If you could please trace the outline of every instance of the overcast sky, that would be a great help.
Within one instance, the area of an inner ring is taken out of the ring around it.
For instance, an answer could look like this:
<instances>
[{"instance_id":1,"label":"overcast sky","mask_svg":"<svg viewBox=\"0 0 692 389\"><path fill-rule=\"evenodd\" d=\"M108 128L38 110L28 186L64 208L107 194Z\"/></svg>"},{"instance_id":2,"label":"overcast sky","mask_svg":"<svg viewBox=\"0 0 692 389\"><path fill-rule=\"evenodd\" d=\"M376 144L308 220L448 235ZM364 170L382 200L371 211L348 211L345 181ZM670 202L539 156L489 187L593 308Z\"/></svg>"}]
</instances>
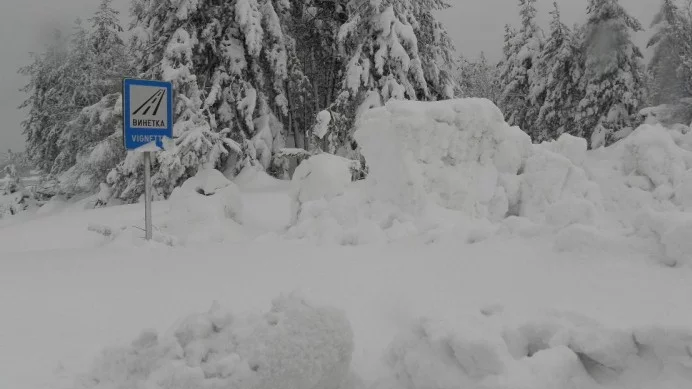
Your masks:
<instances>
[{"instance_id":1,"label":"overcast sky","mask_svg":"<svg viewBox=\"0 0 692 389\"><path fill-rule=\"evenodd\" d=\"M17 150L23 148L23 137L20 126L24 113L16 108L25 97L19 90L25 84L25 79L17 73L17 69L29 61L28 51L41 51L43 38L55 27L69 28L76 17L88 18L98 4L100 0L0 0L4 4L0 13L0 152L10 148ZM455 7L444 13L442 18L455 42L458 51L468 57L475 57L482 51L493 61L500 58L505 23L518 25L517 0L449 0ZM621 4L647 28L660 3L656 0L620 0ZM585 11L587 0L558 0L562 10L563 19L568 25L585 20ZM552 0L538 0L540 23L547 28ZM114 0L114 6L122 12L123 25L127 25L130 0ZM635 37L642 48L646 38L646 32Z\"/></svg>"}]
</instances>

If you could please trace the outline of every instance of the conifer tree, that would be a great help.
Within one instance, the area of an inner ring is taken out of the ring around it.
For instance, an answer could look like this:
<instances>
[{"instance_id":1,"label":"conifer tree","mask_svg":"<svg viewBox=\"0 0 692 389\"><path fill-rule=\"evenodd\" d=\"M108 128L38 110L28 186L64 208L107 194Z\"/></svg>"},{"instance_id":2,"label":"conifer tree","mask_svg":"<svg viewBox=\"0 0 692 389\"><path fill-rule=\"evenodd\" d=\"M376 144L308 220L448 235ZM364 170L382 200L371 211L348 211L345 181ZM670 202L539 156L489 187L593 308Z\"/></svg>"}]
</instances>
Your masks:
<instances>
[{"instance_id":1,"label":"conifer tree","mask_svg":"<svg viewBox=\"0 0 692 389\"><path fill-rule=\"evenodd\" d=\"M497 104L498 102L500 91L497 71L497 67L489 64L485 55L482 51L477 61L472 61L462 57L459 60L459 64L457 84L459 88L459 95L466 97L472 97L485 98Z\"/></svg>"},{"instance_id":2,"label":"conifer tree","mask_svg":"<svg viewBox=\"0 0 692 389\"><path fill-rule=\"evenodd\" d=\"M631 41L631 33L642 30L640 23L626 12L617 0L589 0L587 11L589 18L585 28L585 72L581 85L584 95L579 104L576 117L576 134L586 138L593 148L612 142L612 135L617 131L632 124L633 115L637 113L644 98L644 77L641 62L642 54L638 47Z\"/></svg>"},{"instance_id":3,"label":"conifer tree","mask_svg":"<svg viewBox=\"0 0 692 389\"><path fill-rule=\"evenodd\" d=\"M500 82L504 87L500 97L500 107L503 111L509 124L518 126L535 139L534 123L538 115L537 109L531 102L531 87L537 76L534 66L543 46L543 33L536 23L535 19L536 15L535 0L519 0L519 8L522 24L519 31L514 32L510 27L506 27L504 50L504 56L500 72ZM535 99L542 100L542 96Z\"/></svg>"},{"instance_id":4,"label":"conifer tree","mask_svg":"<svg viewBox=\"0 0 692 389\"><path fill-rule=\"evenodd\" d=\"M563 133L573 133L574 121L574 114L578 103L581 99L580 95L579 84L582 73L581 54L577 32L573 32L561 21L558 3L554 2L554 9L551 13L552 19L550 26L550 34L538 59L536 65L537 78L532 86L531 97L531 104L535 104L539 109L538 116L534 125L536 131L535 140L539 142L557 138Z\"/></svg>"},{"instance_id":5,"label":"conifer tree","mask_svg":"<svg viewBox=\"0 0 692 389\"><path fill-rule=\"evenodd\" d=\"M32 53L33 62L29 65L21 68L19 73L28 77L28 83L22 90L28 95L27 99L21 104L19 108L28 108L27 118L21 123L26 137L26 149L34 165L43 172L50 172L54 162L60 151L58 143L65 122L69 121L72 110L66 106L72 97L72 88L66 88L67 80L64 76L65 65L69 56L68 41L60 31L55 31L51 40L42 54Z\"/></svg>"},{"instance_id":6,"label":"conifer tree","mask_svg":"<svg viewBox=\"0 0 692 389\"><path fill-rule=\"evenodd\" d=\"M122 121L120 87L122 78L129 75L129 68L125 54L125 45L120 35L123 31L117 18L118 12L111 8L111 0L102 0L91 21L91 27L88 31L79 22L75 27L67 66L75 91L72 103L73 112L69 121L65 123L59 140L60 152L53 164L51 173L59 179L61 192L70 195L80 192L91 192L105 181L107 173L121 160L124 154L122 148Z\"/></svg>"},{"instance_id":7,"label":"conifer tree","mask_svg":"<svg viewBox=\"0 0 692 389\"><path fill-rule=\"evenodd\" d=\"M684 19L679 9L673 0L662 0L660 11L655 16L651 26L657 30L647 43L647 48L654 48L649 67L652 77L652 87L650 93L650 97L654 105L667 104L677 104L679 100L687 95L685 88L686 80L681 76L684 54L683 31Z\"/></svg>"}]
</instances>

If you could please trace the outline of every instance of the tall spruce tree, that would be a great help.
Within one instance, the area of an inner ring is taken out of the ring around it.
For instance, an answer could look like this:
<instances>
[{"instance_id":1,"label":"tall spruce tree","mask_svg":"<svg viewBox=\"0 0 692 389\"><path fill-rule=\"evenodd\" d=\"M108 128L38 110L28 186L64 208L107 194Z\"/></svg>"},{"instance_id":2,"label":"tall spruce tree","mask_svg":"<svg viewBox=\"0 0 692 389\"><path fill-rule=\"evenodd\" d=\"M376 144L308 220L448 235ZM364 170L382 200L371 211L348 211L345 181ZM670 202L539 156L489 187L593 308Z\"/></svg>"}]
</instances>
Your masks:
<instances>
[{"instance_id":1,"label":"tall spruce tree","mask_svg":"<svg viewBox=\"0 0 692 389\"><path fill-rule=\"evenodd\" d=\"M20 69L20 73L28 78L28 83L22 90L28 95L27 99L21 104L19 108L28 108L28 114L22 125L26 140L26 150L34 165L44 173L50 172L54 162L60 151L58 144L65 123L70 120L73 112L68 105L72 98L73 89L64 73L69 56L69 40L61 33L56 30L43 53L32 53L32 63Z\"/></svg>"},{"instance_id":2,"label":"tall spruce tree","mask_svg":"<svg viewBox=\"0 0 692 389\"><path fill-rule=\"evenodd\" d=\"M112 8L110 0L102 0L91 20L90 30L78 24L73 35L68 65L71 75L70 79L75 84L74 112L71 116L71 120L65 124L59 140L60 152L53 164L51 173L57 177L60 184L60 189L64 194L69 195L79 192L90 192L98 188L100 183L104 182L107 174L123 157L121 130L122 122L120 88L122 77L128 76L130 72L125 53L126 48L121 36L123 29L120 25L117 11Z\"/></svg>"},{"instance_id":3,"label":"tall spruce tree","mask_svg":"<svg viewBox=\"0 0 692 389\"><path fill-rule=\"evenodd\" d=\"M638 111L645 96L644 74L641 63L642 54L638 47L632 42L631 33L643 30L640 23L628 14L617 0L589 0L587 11L589 18L585 28L585 72L581 85L584 95L579 104L576 119L577 135L587 138L591 147L597 147L611 142L615 132L632 124L633 117Z\"/></svg>"},{"instance_id":4,"label":"tall spruce tree","mask_svg":"<svg viewBox=\"0 0 692 389\"><path fill-rule=\"evenodd\" d=\"M534 126L538 111L531 103L531 86L537 77L534 65L543 47L543 34L535 19L536 15L535 0L519 0L519 8L522 24L520 30L516 32L507 27L505 36L504 55L501 66L500 75L500 81L504 88L501 94L499 105L503 111L508 122L521 128L535 139L536 137Z\"/></svg>"},{"instance_id":5,"label":"tall spruce tree","mask_svg":"<svg viewBox=\"0 0 692 389\"><path fill-rule=\"evenodd\" d=\"M677 104L681 98L686 97L685 80L680 77L684 58L683 29L684 20L680 10L673 0L663 0L659 11L655 16L651 25L656 31L647 44L647 48L654 47L649 67L653 80L650 97L653 104Z\"/></svg>"},{"instance_id":6,"label":"tall spruce tree","mask_svg":"<svg viewBox=\"0 0 692 389\"><path fill-rule=\"evenodd\" d=\"M577 33L572 31L561 21L558 3L554 2L554 8L551 12L550 34L536 63L537 78L532 86L531 95L531 103L539 108L538 115L534 124L535 132L535 140L539 142L555 139L565 132L573 134L574 130L574 114L578 103L581 99L579 87L579 83L583 73L581 58L580 44Z\"/></svg>"}]
</instances>

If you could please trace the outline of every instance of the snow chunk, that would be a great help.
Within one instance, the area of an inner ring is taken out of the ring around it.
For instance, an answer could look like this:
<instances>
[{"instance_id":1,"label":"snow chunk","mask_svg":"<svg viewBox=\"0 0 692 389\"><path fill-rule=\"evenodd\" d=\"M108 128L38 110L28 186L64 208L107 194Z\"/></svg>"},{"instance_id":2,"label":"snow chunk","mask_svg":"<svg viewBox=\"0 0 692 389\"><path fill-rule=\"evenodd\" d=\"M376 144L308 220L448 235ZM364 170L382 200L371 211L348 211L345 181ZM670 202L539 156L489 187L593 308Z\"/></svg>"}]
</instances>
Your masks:
<instances>
[{"instance_id":1,"label":"snow chunk","mask_svg":"<svg viewBox=\"0 0 692 389\"><path fill-rule=\"evenodd\" d=\"M665 249L665 253L669 260L674 261L674 264L681 264L692 265L692 217L690 219L666 231L661 237L661 242Z\"/></svg>"},{"instance_id":2,"label":"snow chunk","mask_svg":"<svg viewBox=\"0 0 692 389\"><path fill-rule=\"evenodd\" d=\"M222 173L212 168L200 170L197 175L189 179L180 187L175 189L169 199L169 210L161 221L157 220L159 228L184 239L183 243L190 241L222 241L242 235L238 223L242 223L243 207L241 194L238 186L225 178Z\"/></svg>"},{"instance_id":3,"label":"snow chunk","mask_svg":"<svg viewBox=\"0 0 692 389\"><path fill-rule=\"evenodd\" d=\"M390 346L387 357L387 362L396 380L396 387L413 388L444 388L477 387L475 383L487 376L503 374L512 359L503 340L499 335L487 329L487 325L475 317L468 317L462 327L452 327L443 323L425 319L414 326L411 331L397 338Z\"/></svg>"},{"instance_id":4,"label":"snow chunk","mask_svg":"<svg viewBox=\"0 0 692 389\"><path fill-rule=\"evenodd\" d=\"M215 194L218 190L229 186L232 183L219 171L212 168L205 169L202 169L193 177L185 181L181 187L182 192L189 192L193 191L203 195L208 196Z\"/></svg>"},{"instance_id":5,"label":"snow chunk","mask_svg":"<svg viewBox=\"0 0 692 389\"><path fill-rule=\"evenodd\" d=\"M575 165L582 166L586 157L587 147L587 143L586 139L573 136L565 133L560 136L556 141L548 142L543 144L547 149L557 154L559 154L567 158Z\"/></svg>"},{"instance_id":6,"label":"snow chunk","mask_svg":"<svg viewBox=\"0 0 692 389\"><path fill-rule=\"evenodd\" d=\"M591 319L574 314L558 312L543 314L530 314L525 318L509 316L502 310L484 319L466 316L457 320L442 322L423 319L391 344L386 361L391 371L389 376L376 383L375 389L405 388L410 389L435 388L439 389L474 388L529 388L534 389L624 387L661 387L657 383L668 382L671 388L689 385L689 374L692 370L683 360L689 360L689 347L692 337L689 330L674 330L662 328L640 329L607 329ZM672 364L679 366L680 370L663 368Z\"/></svg>"},{"instance_id":7,"label":"snow chunk","mask_svg":"<svg viewBox=\"0 0 692 389\"><path fill-rule=\"evenodd\" d=\"M556 203L549 206L546 212L546 221L551 225L560 228L573 224L594 225L597 215L597 210L593 203L584 199L571 199L567 200L561 200Z\"/></svg>"},{"instance_id":8,"label":"snow chunk","mask_svg":"<svg viewBox=\"0 0 692 389\"><path fill-rule=\"evenodd\" d=\"M276 298L270 311L259 317L240 318L222 313L215 307L207 313L194 315L185 319L167 336L160 336L154 331L146 330L128 347L108 349L96 362L94 368L80 380L79 389L135 388L144 387L155 389L230 388L243 389L349 389L353 379L350 366L353 349L353 335L350 324L341 312L330 308L316 307L295 296Z\"/></svg>"},{"instance_id":9,"label":"snow chunk","mask_svg":"<svg viewBox=\"0 0 692 389\"><path fill-rule=\"evenodd\" d=\"M692 161L690 153L676 145L668 130L659 125L641 125L634 133L624 140L623 171L627 174L644 176L650 179L656 187L667 185L674 187L681 182L683 175Z\"/></svg>"},{"instance_id":10,"label":"snow chunk","mask_svg":"<svg viewBox=\"0 0 692 389\"><path fill-rule=\"evenodd\" d=\"M195 176L185 182L181 187L174 190L169 200L171 204L171 212L188 214L189 218L205 220L214 219L220 215L240 222L242 214L242 202L239 189L236 185L226 179L221 173L214 169L203 169Z\"/></svg>"},{"instance_id":11,"label":"snow chunk","mask_svg":"<svg viewBox=\"0 0 692 389\"><path fill-rule=\"evenodd\" d=\"M316 120L316 123L314 127L313 132L320 140L327 134L331 120L331 115L328 111L324 110L318 113Z\"/></svg>"},{"instance_id":12,"label":"snow chunk","mask_svg":"<svg viewBox=\"0 0 692 389\"><path fill-rule=\"evenodd\" d=\"M598 185L590 181L585 171L563 156L555 153L540 145L534 148L534 153L527 161L521 185L520 216L526 216L537 222L545 222L546 212L550 213L551 224L567 224L577 221L587 221L593 218L593 209L602 209L601 193ZM589 209L589 216L577 216L576 212Z\"/></svg>"},{"instance_id":13,"label":"snow chunk","mask_svg":"<svg viewBox=\"0 0 692 389\"><path fill-rule=\"evenodd\" d=\"M352 171L359 163L355 161L326 153L322 153L305 160L296 168L292 180L292 190L296 199L300 202L304 202L316 200L324 198L329 199L340 194L344 193L345 189L351 184L352 178Z\"/></svg>"},{"instance_id":14,"label":"snow chunk","mask_svg":"<svg viewBox=\"0 0 692 389\"><path fill-rule=\"evenodd\" d=\"M389 101L385 107L372 109L364 113L355 135L370 168L368 180L372 185L374 196L380 200L392 202L408 212L418 214L424 210L430 198L445 208L463 211L467 214L479 217L486 217L503 209L506 202L510 203L507 189L501 194L499 180L501 174L515 175L522 169L529 154L531 145L529 137L516 127L511 127L506 123L500 110L487 99L461 99L429 103L402 101Z\"/></svg>"},{"instance_id":15,"label":"snow chunk","mask_svg":"<svg viewBox=\"0 0 692 389\"><path fill-rule=\"evenodd\" d=\"M639 214L635 220L634 225L639 236L642 237L653 237L658 244L661 250L661 262L667 266L692 265L692 241L690 238L692 231L692 213L666 212L659 212L648 210Z\"/></svg>"},{"instance_id":16,"label":"snow chunk","mask_svg":"<svg viewBox=\"0 0 692 389\"><path fill-rule=\"evenodd\" d=\"M677 204L682 206L684 210L692 210L692 170L687 170L681 177L679 182L674 190L674 199Z\"/></svg>"}]
</instances>

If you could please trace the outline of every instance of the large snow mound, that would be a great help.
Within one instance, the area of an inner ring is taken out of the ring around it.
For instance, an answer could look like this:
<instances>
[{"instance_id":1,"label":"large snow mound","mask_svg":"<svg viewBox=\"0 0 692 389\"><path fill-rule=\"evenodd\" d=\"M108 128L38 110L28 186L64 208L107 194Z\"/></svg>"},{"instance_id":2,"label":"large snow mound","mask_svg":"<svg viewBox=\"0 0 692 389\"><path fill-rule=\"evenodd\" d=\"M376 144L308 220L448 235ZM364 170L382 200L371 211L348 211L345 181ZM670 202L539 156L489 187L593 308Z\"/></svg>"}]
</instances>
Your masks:
<instances>
[{"instance_id":1,"label":"large snow mound","mask_svg":"<svg viewBox=\"0 0 692 389\"><path fill-rule=\"evenodd\" d=\"M344 170L347 162L339 163L331 157L323 156L324 161L317 165L309 160L297 170L301 190L311 195L302 198L295 225L289 231L289 237L315 238L319 241L342 244L359 244L392 241L427 231L438 223L432 215L439 214L438 209L448 209L468 218L487 218L498 221L506 217L519 200L519 174L524 166L531 150L530 138L518 128L507 125L500 110L487 99L464 99L430 103L391 101L384 107L372 109L361 115L355 136L368 167L368 177L363 181L351 185ZM325 192L308 189L308 173L315 171L320 176L328 175L329 179L319 180L330 184L322 187Z\"/></svg>"},{"instance_id":2,"label":"large snow mound","mask_svg":"<svg viewBox=\"0 0 692 389\"><path fill-rule=\"evenodd\" d=\"M331 308L315 307L298 296L276 298L268 312L260 316L240 317L222 313L216 304L208 313L189 316L178 323L169 333L161 335L152 330L146 330L128 347L107 349L96 361L92 370L78 379L77 389L141 388L154 389L209 389L214 388L255 389L349 389L358 382L350 369L353 346L353 336L350 324L341 312Z\"/></svg>"},{"instance_id":3,"label":"large snow mound","mask_svg":"<svg viewBox=\"0 0 692 389\"><path fill-rule=\"evenodd\" d=\"M683 388L689 385L692 369L689 359L692 352L692 331L658 328L627 330L605 328L592 320L572 314L553 313L526 319L491 318L470 315L453 322L423 319L407 332L396 338L389 348L386 361L391 371L390 378L384 379L375 387L379 389L422 389L426 388L449 389L461 388L540 389L572 388L577 389L622 388L636 389L655 388Z\"/></svg>"},{"instance_id":4,"label":"large snow mound","mask_svg":"<svg viewBox=\"0 0 692 389\"><path fill-rule=\"evenodd\" d=\"M523 168L530 152L530 138L517 127L510 127L504 120L501 111L487 99L464 99L430 103L402 101L390 102L384 107L371 110L364 114L355 135L370 169L368 179L375 197L381 200L388 200L414 214L422 211L430 200L445 208L462 211L474 217L501 219L508 211L508 204L517 201L511 196L517 193L512 183Z\"/></svg>"},{"instance_id":5,"label":"large snow mound","mask_svg":"<svg viewBox=\"0 0 692 389\"><path fill-rule=\"evenodd\" d=\"M613 146L588 151L586 140L565 134L556 140L534 145L523 131L506 123L501 112L492 102L482 99L461 99L437 102L391 101L386 106L368 110L359 118L354 136L366 161L369 174L363 182L350 183L346 168L348 161L325 155L304 162L294 180L294 197L300 197L293 224L286 235L290 238L312 238L322 242L342 244L363 244L396 240L413 236L429 237L454 232L458 239L474 242L478 240L472 226L497 225L484 229L484 237L499 231L524 234L529 232L507 225L519 220L536 225L529 230L553 234L557 251L615 250L621 248L651 251L653 258L667 265L691 264L692 247L682 238L690 228L686 223L660 225L641 215L647 212L690 212L692 205L692 132L686 125L669 128L645 123Z\"/></svg>"}]
</instances>

